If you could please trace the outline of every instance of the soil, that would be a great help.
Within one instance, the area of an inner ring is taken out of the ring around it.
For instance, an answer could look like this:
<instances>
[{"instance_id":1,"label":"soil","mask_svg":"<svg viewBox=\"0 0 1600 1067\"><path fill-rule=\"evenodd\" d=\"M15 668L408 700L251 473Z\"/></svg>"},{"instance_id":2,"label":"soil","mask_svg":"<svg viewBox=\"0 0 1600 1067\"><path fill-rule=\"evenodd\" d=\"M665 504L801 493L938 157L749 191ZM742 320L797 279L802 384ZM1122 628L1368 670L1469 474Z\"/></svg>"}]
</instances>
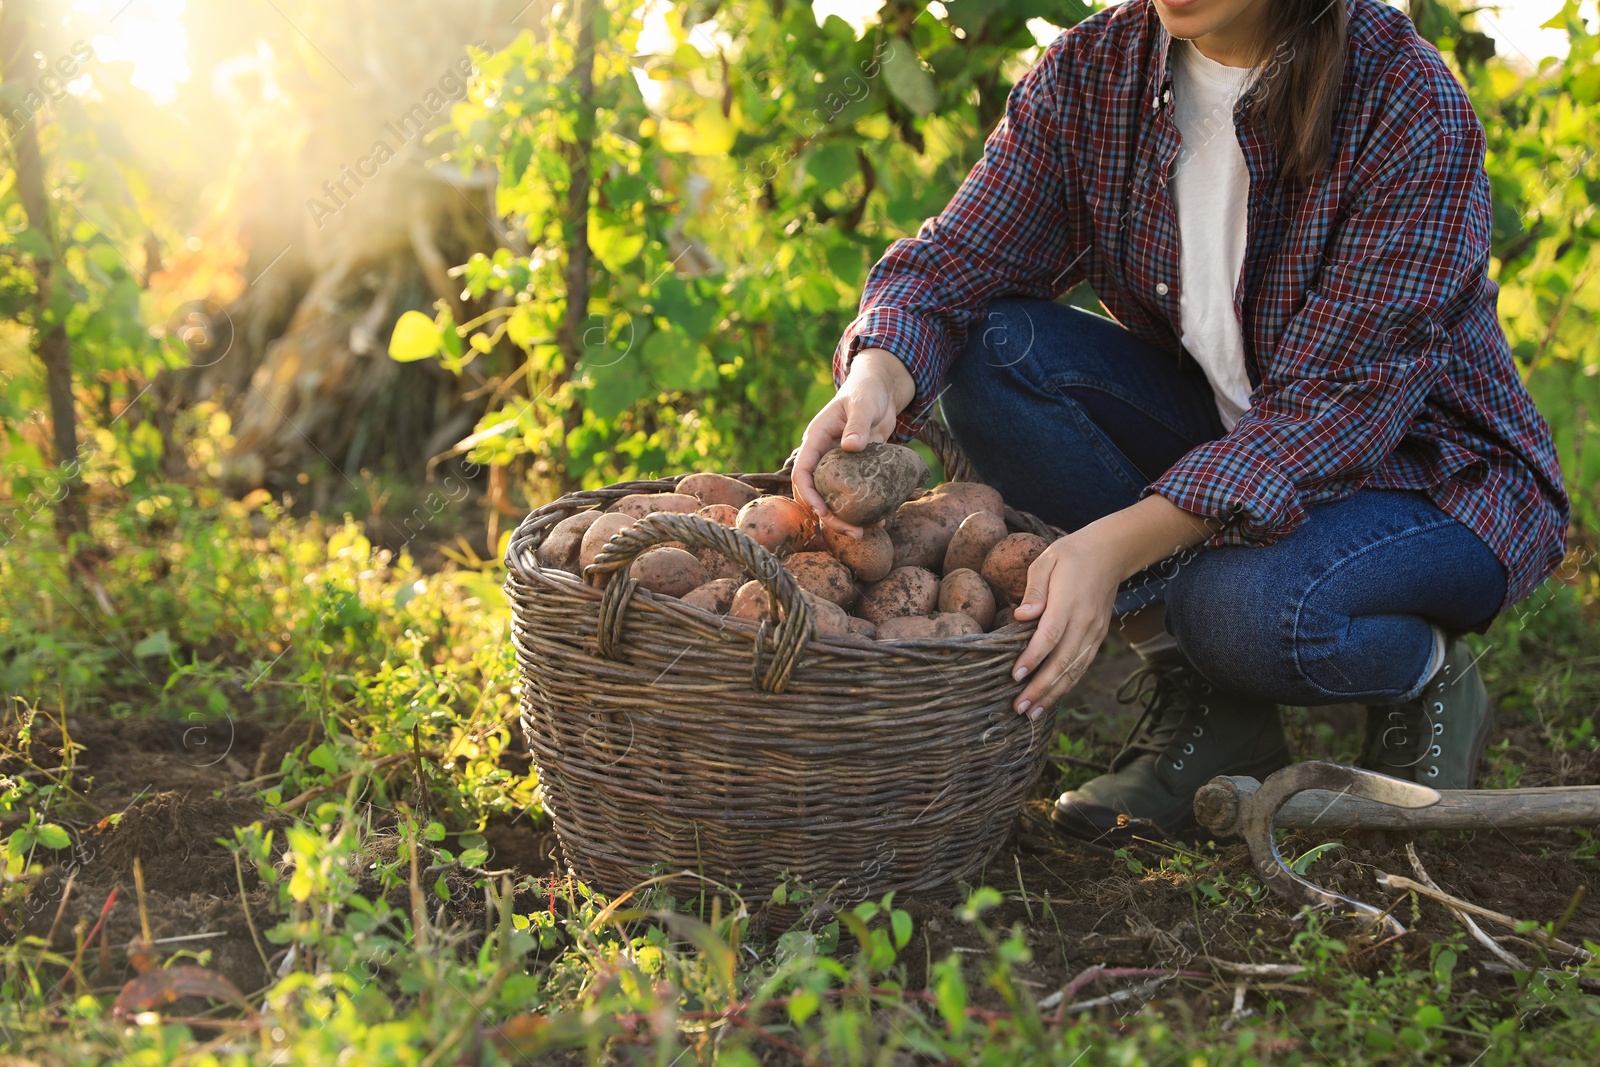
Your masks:
<instances>
[{"instance_id":1,"label":"soil","mask_svg":"<svg viewBox=\"0 0 1600 1067\"><path fill-rule=\"evenodd\" d=\"M135 976L125 950L142 932L132 866L141 861L150 934L154 939L214 935L158 947L209 952L209 965L250 997L272 983L283 951L263 937L264 963L245 915L262 935L277 922L270 888L246 865L241 880L223 840L253 820L280 829L289 819L262 804L256 792L287 751L309 739L304 722L273 729L243 721L212 728L201 743L192 723L82 718L67 721L77 754L71 782L101 812L121 819L75 825L75 847L60 852L24 908L23 933L52 938L55 951L73 954L75 930L92 928L113 888L120 893L106 920L106 956L95 943L85 954L84 973L93 988L112 991ZM1047 997L1090 966L1204 970L1204 957L1259 962L1290 962L1289 945L1306 921L1270 895L1252 903L1238 891L1224 891L1226 905L1212 905L1192 880L1158 869L1159 850L1145 852L1141 871L1127 857L1063 841L1048 830L1050 804L1061 783L1057 768L1047 771L1007 847L992 860L983 879L1004 895L988 924L1002 932L1019 923L1033 956L1017 977L1036 997ZM1449 892L1520 919L1554 921L1572 910L1562 934L1569 941L1600 937L1600 871L1580 830L1424 834L1414 841L1426 872ZM1371 832L1340 837L1321 831L1296 834L1284 851L1294 854L1332 839L1343 844L1311 868L1313 880L1369 903L1387 904L1397 896L1375 883L1379 871L1415 876L1400 835ZM916 919L915 941L902 955L908 989L923 988L929 964L955 951L981 966L989 951L979 933L958 918L951 897L898 900ZM567 884L554 836L526 818L493 821L484 834L492 851L488 867L539 877L535 893L519 893L517 908L531 910L552 879ZM1132 717L1114 698L1115 685L1136 663L1109 648L1074 696L1076 730L1089 730L1096 760L1110 759ZM1510 738L1527 784L1596 782L1595 761L1553 756L1538 727L1513 713L1493 741ZM1334 708L1293 714L1289 732L1297 757L1351 757L1359 734L1360 709ZM1455 918L1434 903L1401 901L1395 913L1412 931L1396 944L1423 961L1431 944L1461 932ZM1202 1016L1233 1010L1231 987L1203 981L1160 988L1156 1008L1181 997L1184 1011ZM1208 865L1199 880L1241 882L1251 873L1242 843L1195 848ZM1349 923L1328 928L1347 942L1353 966L1386 967L1390 951L1362 952L1373 943ZM40 768L60 767L63 738L55 728L40 728L28 754ZM460 892L449 917L481 931L484 922L482 893ZM13 737L0 737L0 774L22 770ZM1004 1009L985 982L972 982L975 1005ZM1488 953L1468 940L1464 965L1489 963ZM1467 980L1491 987L1504 984L1481 968ZM1124 980L1078 992L1080 998L1133 984ZM507 767L525 769L527 753L513 751ZM62 885L70 873L74 882L63 907ZM392 903L408 907L403 887Z\"/></svg>"},{"instance_id":2,"label":"soil","mask_svg":"<svg viewBox=\"0 0 1600 1067\"><path fill-rule=\"evenodd\" d=\"M83 973L93 989L114 991L136 976L126 949L143 935L133 865L138 859L144 883L144 912L161 958L178 949L210 953L207 965L249 996L273 983L284 952L264 935L282 919L273 906L277 890L263 883L250 863L235 868L232 851L221 842L233 839L233 829L257 821L276 834L281 856L282 829L291 819L262 802L257 790L290 750L309 739L306 724L296 722L274 729L239 720L202 725L146 719L104 720L69 718L66 729L76 751L70 783L103 817L82 827L69 818L54 817L76 831L74 847L38 856L53 861L23 907L20 933L45 938L53 932L52 948L70 957L75 951L75 930L93 930L113 889L118 897L105 919L104 930L85 951ZM553 868L554 836L526 819L493 821L485 830L492 868L547 875ZM39 768L62 766L63 734L41 720L27 754ZM0 775L22 771L14 730L0 738ZM482 898L459 892L455 918L482 928ZM391 904L410 908L405 888L389 893ZM205 1005L187 999L172 1009L176 1015ZM357 886L367 896L383 893L375 882ZM252 921L268 959L265 963L249 926ZM454 872L447 876L462 889L466 882ZM5 927L0 936L9 941L15 927ZM63 903L63 889L70 875L73 884ZM159 943L176 937L194 937L193 941ZM395 837L385 839L392 859Z\"/></svg>"}]
</instances>

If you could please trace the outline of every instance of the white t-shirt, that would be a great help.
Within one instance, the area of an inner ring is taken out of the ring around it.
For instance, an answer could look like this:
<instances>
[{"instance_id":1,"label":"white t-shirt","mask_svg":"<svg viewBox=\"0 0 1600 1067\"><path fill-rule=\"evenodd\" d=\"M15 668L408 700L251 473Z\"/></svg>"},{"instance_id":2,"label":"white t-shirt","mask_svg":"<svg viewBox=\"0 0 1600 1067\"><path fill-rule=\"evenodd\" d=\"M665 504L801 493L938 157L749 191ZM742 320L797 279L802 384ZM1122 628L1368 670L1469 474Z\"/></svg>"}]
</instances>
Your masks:
<instances>
[{"instance_id":1,"label":"white t-shirt","mask_svg":"<svg viewBox=\"0 0 1600 1067\"><path fill-rule=\"evenodd\" d=\"M1233 307L1234 291L1241 272L1246 245L1249 175L1233 124L1233 106L1252 78L1253 69L1226 66L1204 56L1190 41L1173 41L1174 117L1183 141L1171 181L1180 232L1181 325L1183 346L1200 364L1210 382L1224 426L1230 430L1249 406L1251 389L1247 373L1241 326Z\"/></svg>"}]
</instances>

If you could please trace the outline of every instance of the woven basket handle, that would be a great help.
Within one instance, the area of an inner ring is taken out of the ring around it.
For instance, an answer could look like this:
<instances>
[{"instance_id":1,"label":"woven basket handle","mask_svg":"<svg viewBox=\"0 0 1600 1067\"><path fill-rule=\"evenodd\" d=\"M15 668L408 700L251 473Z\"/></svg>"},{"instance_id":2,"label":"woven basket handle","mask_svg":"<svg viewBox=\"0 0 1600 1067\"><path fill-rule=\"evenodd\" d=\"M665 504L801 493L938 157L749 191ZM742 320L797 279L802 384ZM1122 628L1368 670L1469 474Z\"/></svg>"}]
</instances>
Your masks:
<instances>
[{"instance_id":1,"label":"woven basket handle","mask_svg":"<svg viewBox=\"0 0 1600 1067\"><path fill-rule=\"evenodd\" d=\"M665 542L678 541L695 548L712 549L736 563L764 584L773 610L780 612L772 658L762 671L760 654L767 640L770 623L763 622L755 644L751 681L764 692L781 693L786 687L802 646L815 635L815 622L793 576L784 569L776 556L741 531L697 515L654 513L610 538L594 562L584 569L585 582L597 586L601 577L618 571L606 585L600 602L599 629L599 653L608 660L617 658L625 612L638 584L630 575L632 561L646 549Z\"/></svg>"}]
</instances>

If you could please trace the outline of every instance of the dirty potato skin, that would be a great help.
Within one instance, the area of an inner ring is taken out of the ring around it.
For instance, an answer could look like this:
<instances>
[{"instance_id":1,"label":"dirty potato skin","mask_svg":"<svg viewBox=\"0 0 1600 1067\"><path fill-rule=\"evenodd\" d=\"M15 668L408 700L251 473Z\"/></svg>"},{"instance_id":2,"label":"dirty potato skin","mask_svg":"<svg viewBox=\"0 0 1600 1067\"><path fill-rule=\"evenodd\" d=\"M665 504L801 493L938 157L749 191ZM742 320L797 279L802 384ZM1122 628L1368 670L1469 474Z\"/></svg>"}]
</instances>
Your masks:
<instances>
[{"instance_id":1,"label":"dirty potato skin","mask_svg":"<svg viewBox=\"0 0 1600 1067\"><path fill-rule=\"evenodd\" d=\"M853 634L870 640L875 638L877 633L876 625L864 619L852 615L848 621L849 630Z\"/></svg>"},{"instance_id":2,"label":"dirty potato skin","mask_svg":"<svg viewBox=\"0 0 1600 1067\"><path fill-rule=\"evenodd\" d=\"M815 625L817 636L844 636L850 633L850 617L844 608L830 601L802 590L802 596L810 609Z\"/></svg>"},{"instance_id":3,"label":"dirty potato skin","mask_svg":"<svg viewBox=\"0 0 1600 1067\"><path fill-rule=\"evenodd\" d=\"M736 579L741 583L748 580L748 575L742 566L716 550L708 548L700 548L693 551L695 557L705 569L708 581L719 579Z\"/></svg>"},{"instance_id":4,"label":"dirty potato skin","mask_svg":"<svg viewBox=\"0 0 1600 1067\"><path fill-rule=\"evenodd\" d=\"M788 497L769 495L750 502L741 509L738 516L738 528L771 552L781 556L798 549L808 541L814 533L815 519L805 507Z\"/></svg>"},{"instance_id":5,"label":"dirty potato skin","mask_svg":"<svg viewBox=\"0 0 1600 1067\"><path fill-rule=\"evenodd\" d=\"M721 505L730 506L737 510L761 495L759 490L737 479L725 475L713 473L698 473L686 476L677 484L676 493L695 496L705 505Z\"/></svg>"},{"instance_id":6,"label":"dirty potato skin","mask_svg":"<svg viewBox=\"0 0 1600 1067\"><path fill-rule=\"evenodd\" d=\"M865 527L862 538L852 538L823 525L822 530L828 550L842 563L848 567L860 582L870 583L882 580L894 568L894 546L889 534L882 526Z\"/></svg>"},{"instance_id":7,"label":"dirty potato skin","mask_svg":"<svg viewBox=\"0 0 1600 1067\"><path fill-rule=\"evenodd\" d=\"M859 594L849 568L826 552L808 552L795 552L784 561L784 566L794 577L802 590L847 609L858 599Z\"/></svg>"},{"instance_id":8,"label":"dirty potato skin","mask_svg":"<svg viewBox=\"0 0 1600 1067\"><path fill-rule=\"evenodd\" d=\"M604 514L597 509L578 513L560 521L548 532L536 552L537 563L542 567L559 569L575 574L579 573L578 561L584 534L592 524Z\"/></svg>"},{"instance_id":9,"label":"dirty potato skin","mask_svg":"<svg viewBox=\"0 0 1600 1067\"><path fill-rule=\"evenodd\" d=\"M610 512L628 515L640 520L650 514L658 512L684 514L691 514L700 510L704 505L698 498L680 493L660 493L656 494L630 494L621 498L610 508Z\"/></svg>"},{"instance_id":10,"label":"dirty potato skin","mask_svg":"<svg viewBox=\"0 0 1600 1067\"><path fill-rule=\"evenodd\" d=\"M877 628L876 639L882 641L929 639L933 638L933 619L925 614L915 616L902 616L884 620Z\"/></svg>"},{"instance_id":11,"label":"dirty potato skin","mask_svg":"<svg viewBox=\"0 0 1600 1067\"><path fill-rule=\"evenodd\" d=\"M727 615L732 605L734 597L741 585L739 580L731 578L713 579L692 590L681 598L682 602L717 615Z\"/></svg>"},{"instance_id":12,"label":"dirty potato skin","mask_svg":"<svg viewBox=\"0 0 1600 1067\"><path fill-rule=\"evenodd\" d=\"M912 616L889 619L877 627L877 640L942 639L980 634L984 632L981 626L969 616L956 612L940 612L927 616Z\"/></svg>"},{"instance_id":13,"label":"dirty potato skin","mask_svg":"<svg viewBox=\"0 0 1600 1067\"><path fill-rule=\"evenodd\" d=\"M760 581L752 580L740 586L734 595L728 612L729 616L748 620L753 622L776 621L770 609L768 592Z\"/></svg>"},{"instance_id":14,"label":"dirty potato skin","mask_svg":"<svg viewBox=\"0 0 1600 1067\"><path fill-rule=\"evenodd\" d=\"M1026 533L1010 534L995 546L985 560L981 572L983 577L996 592L997 600L1002 596L1009 605L1019 604L1025 594L1029 566L1047 546L1047 542L1039 536Z\"/></svg>"},{"instance_id":15,"label":"dirty potato skin","mask_svg":"<svg viewBox=\"0 0 1600 1067\"><path fill-rule=\"evenodd\" d=\"M724 526L737 527L739 508L726 504L710 504L698 510L696 514Z\"/></svg>"},{"instance_id":16,"label":"dirty potato skin","mask_svg":"<svg viewBox=\"0 0 1600 1067\"><path fill-rule=\"evenodd\" d=\"M951 541L962 522L970 513L961 499L930 494L901 505L887 520L886 526L895 548L894 567L912 566L930 570L941 566Z\"/></svg>"},{"instance_id":17,"label":"dirty potato skin","mask_svg":"<svg viewBox=\"0 0 1600 1067\"><path fill-rule=\"evenodd\" d=\"M943 573L947 575L958 569L980 571L983 563L994 546L1006 537L1009 532L1004 520L991 511L977 511L968 515L961 523L951 540L944 557Z\"/></svg>"},{"instance_id":18,"label":"dirty potato skin","mask_svg":"<svg viewBox=\"0 0 1600 1067\"><path fill-rule=\"evenodd\" d=\"M634 525L635 517L621 512L607 512L595 520L583 534L579 554L579 573L594 561L607 541L613 536Z\"/></svg>"},{"instance_id":19,"label":"dirty potato skin","mask_svg":"<svg viewBox=\"0 0 1600 1067\"><path fill-rule=\"evenodd\" d=\"M863 596L857 614L881 627L885 620L898 617L929 615L937 606L939 579L930 570L914 567L900 567L891 572L886 578L868 587Z\"/></svg>"},{"instance_id":20,"label":"dirty potato skin","mask_svg":"<svg viewBox=\"0 0 1600 1067\"><path fill-rule=\"evenodd\" d=\"M878 522L906 500L912 491L929 477L928 466L915 451L905 446L878 442L853 453L837 448L825 453L813 471L813 484L831 512L845 522L862 527Z\"/></svg>"},{"instance_id":21,"label":"dirty potato skin","mask_svg":"<svg viewBox=\"0 0 1600 1067\"><path fill-rule=\"evenodd\" d=\"M939 612L960 613L976 621L981 629L987 630L993 622L996 610L994 594L989 585L980 574L971 569L958 569L947 573L941 581L938 605Z\"/></svg>"},{"instance_id":22,"label":"dirty potato skin","mask_svg":"<svg viewBox=\"0 0 1600 1067\"><path fill-rule=\"evenodd\" d=\"M644 551L632 562L630 574L641 588L666 596L680 597L705 584L707 580L705 569L692 554L681 548L658 546Z\"/></svg>"},{"instance_id":23,"label":"dirty potato skin","mask_svg":"<svg viewBox=\"0 0 1600 1067\"><path fill-rule=\"evenodd\" d=\"M964 515L982 511L991 513L1003 519L1004 513L1004 501L999 491L985 484L974 482L944 482L930 490L930 496L961 502Z\"/></svg>"}]
</instances>

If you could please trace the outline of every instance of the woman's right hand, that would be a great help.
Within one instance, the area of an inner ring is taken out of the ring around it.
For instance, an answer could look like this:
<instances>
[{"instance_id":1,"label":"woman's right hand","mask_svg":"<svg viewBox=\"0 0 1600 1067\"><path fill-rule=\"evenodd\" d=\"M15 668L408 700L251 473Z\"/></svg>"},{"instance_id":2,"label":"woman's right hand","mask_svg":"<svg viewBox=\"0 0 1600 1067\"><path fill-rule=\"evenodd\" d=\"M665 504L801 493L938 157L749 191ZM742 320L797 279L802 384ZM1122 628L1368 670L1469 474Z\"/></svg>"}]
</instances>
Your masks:
<instances>
[{"instance_id":1,"label":"woman's right hand","mask_svg":"<svg viewBox=\"0 0 1600 1067\"><path fill-rule=\"evenodd\" d=\"M803 436L791 476L796 498L812 509L827 527L851 537L861 537L863 531L830 513L813 485L813 472L820 459L830 450L860 451L870 444L886 441L894 429L898 415L915 396L915 383L905 364L885 350L867 348L854 355L846 378L834 397L811 420Z\"/></svg>"}]
</instances>

